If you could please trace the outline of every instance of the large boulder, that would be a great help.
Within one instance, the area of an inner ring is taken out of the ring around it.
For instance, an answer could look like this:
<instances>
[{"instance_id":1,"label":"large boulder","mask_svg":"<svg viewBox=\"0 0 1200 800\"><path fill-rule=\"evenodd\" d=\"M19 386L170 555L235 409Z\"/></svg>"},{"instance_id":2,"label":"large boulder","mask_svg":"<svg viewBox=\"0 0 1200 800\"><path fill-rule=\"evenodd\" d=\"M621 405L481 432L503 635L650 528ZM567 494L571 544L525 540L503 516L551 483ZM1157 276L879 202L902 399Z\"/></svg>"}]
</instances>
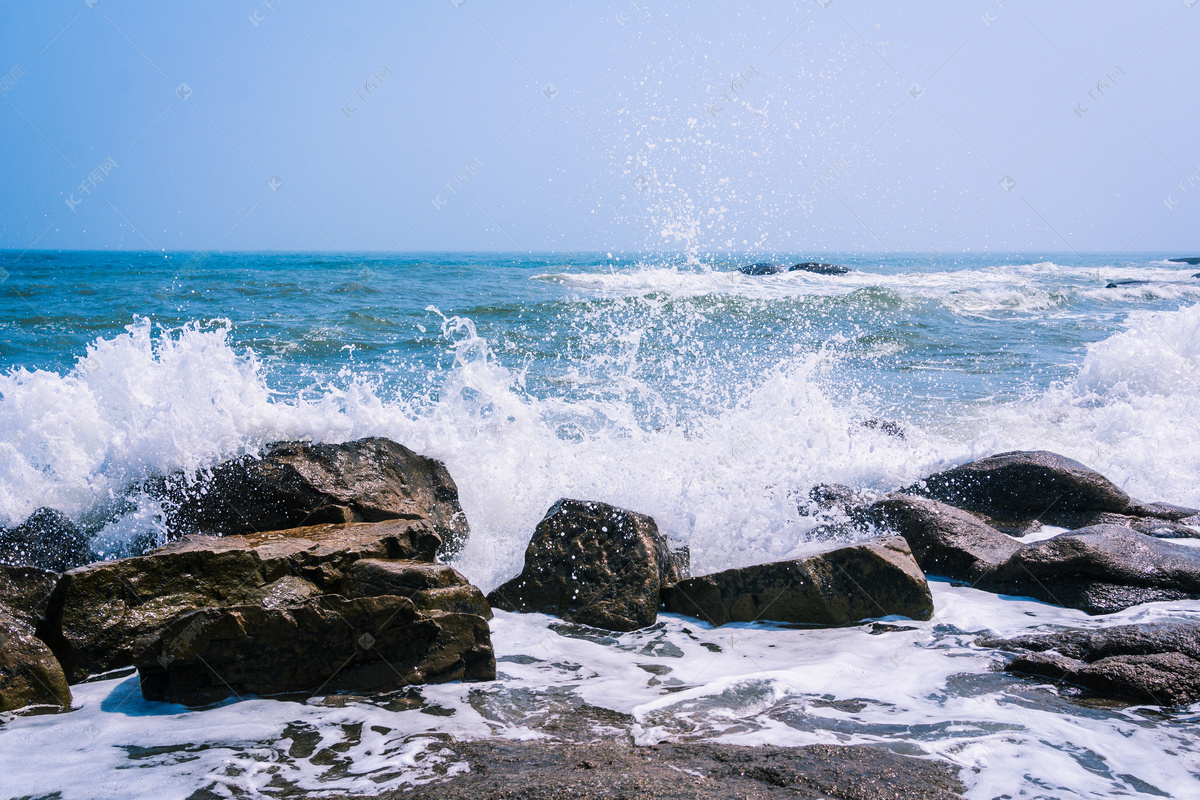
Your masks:
<instances>
[{"instance_id":1,"label":"large boulder","mask_svg":"<svg viewBox=\"0 0 1200 800\"><path fill-rule=\"evenodd\" d=\"M1090 631L1070 631L1048 634L1034 634L1009 639L987 638L978 641L981 645L1020 653L1006 664L1006 670L1041 676L1078 685L1108 696L1167 706L1200 701L1200 624L1181 621L1118 626Z\"/></svg>"},{"instance_id":2,"label":"large boulder","mask_svg":"<svg viewBox=\"0 0 1200 800\"><path fill-rule=\"evenodd\" d=\"M888 537L830 551L811 557L737 569L685 580L663 591L665 610L699 618L714 625L764 620L817 625L849 625L865 619L896 615L925 620L932 617L933 601L929 587L904 538Z\"/></svg>"},{"instance_id":3,"label":"large boulder","mask_svg":"<svg viewBox=\"0 0 1200 800\"><path fill-rule=\"evenodd\" d=\"M981 588L1000 593L1029 596L1051 603L1083 610L1090 614L1112 613L1144 602L1200 598L1200 549L1163 541L1122 526L1099 525L1061 534L1049 539L1021 546L1010 558L983 576L977 585Z\"/></svg>"},{"instance_id":4,"label":"large boulder","mask_svg":"<svg viewBox=\"0 0 1200 800\"><path fill-rule=\"evenodd\" d=\"M209 703L233 695L321 694L348 691L387 691L407 685L464 680L494 680L495 662L487 622L474 614L420 612L409 598L390 596L351 599L324 595L290 607L271 608L255 605L203 609L179 616L138 641L136 660L143 695L148 699L191 704Z\"/></svg>"},{"instance_id":5,"label":"large boulder","mask_svg":"<svg viewBox=\"0 0 1200 800\"><path fill-rule=\"evenodd\" d=\"M31 566L59 572L87 563L90 559L87 536L63 513L51 508L40 508L22 523L12 529L0 529L0 565L19 566Z\"/></svg>"},{"instance_id":6,"label":"large boulder","mask_svg":"<svg viewBox=\"0 0 1200 800\"><path fill-rule=\"evenodd\" d=\"M852 516L856 522L899 533L907 542L918 564L928 574L974 583L1013 555L1021 546L1020 542L985 523L975 515L938 501L915 496L891 495L869 506L856 510Z\"/></svg>"},{"instance_id":7,"label":"large boulder","mask_svg":"<svg viewBox=\"0 0 1200 800\"><path fill-rule=\"evenodd\" d=\"M61 661L72 684L96 674L133 664L133 640L190 610L233 605L287 606L337 590L347 567L357 560L367 558L432 560L440 541L428 520L398 520L385 522L313 526L286 531L219 538L193 536L141 556L96 564L65 572L54 591L47 614L45 637Z\"/></svg>"},{"instance_id":8,"label":"large boulder","mask_svg":"<svg viewBox=\"0 0 1200 800\"><path fill-rule=\"evenodd\" d=\"M1016 451L999 454L930 476L903 491L939 500L954 506L1000 518L1033 517L1049 522L1047 514L1079 512L1084 511L1124 513L1132 503L1129 496L1101 474L1072 459L1045 451Z\"/></svg>"},{"instance_id":9,"label":"large boulder","mask_svg":"<svg viewBox=\"0 0 1200 800\"><path fill-rule=\"evenodd\" d=\"M167 528L173 534L236 535L293 528L314 524L428 519L443 540L443 555L457 551L465 541L470 531L459 501L457 486L443 464L387 439L374 437L341 444L319 444L308 442L286 442L269 445L260 456L239 458L219 465L204 479L192 484L180 474L165 481L156 489L167 498Z\"/></svg>"},{"instance_id":10,"label":"large boulder","mask_svg":"<svg viewBox=\"0 0 1200 800\"><path fill-rule=\"evenodd\" d=\"M30 566L0 566L0 610L28 626L34 628L45 618L52 593L59 579L57 573Z\"/></svg>"},{"instance_id":11,"label":"large boulder","mask_svg":"<svg viewBox=\"0 0 1200 800\"><path fill-rule=\"evenodd\" d=\"M69 708L71 701L71 694L62 667L49 648L35 636L32 628L14 617L0 611L0 712L31 708Z\"/></svg>"},{"instance_id":12,"label":"large boulder","mask_svg":"<svg viewBox=\"0 0 1200 800\"><path fill-rule=\"evenodd\" d=\"M602 503L563 499L554 504L536 528L525 554L524 568L521 574L491 592L486 598L494 607L509 611L547 613L572 622L615 631L630 631L648 626L656 622L662 588L687 577L687 551L673 552L651 517Z\"/></svg>"}]
</instances>

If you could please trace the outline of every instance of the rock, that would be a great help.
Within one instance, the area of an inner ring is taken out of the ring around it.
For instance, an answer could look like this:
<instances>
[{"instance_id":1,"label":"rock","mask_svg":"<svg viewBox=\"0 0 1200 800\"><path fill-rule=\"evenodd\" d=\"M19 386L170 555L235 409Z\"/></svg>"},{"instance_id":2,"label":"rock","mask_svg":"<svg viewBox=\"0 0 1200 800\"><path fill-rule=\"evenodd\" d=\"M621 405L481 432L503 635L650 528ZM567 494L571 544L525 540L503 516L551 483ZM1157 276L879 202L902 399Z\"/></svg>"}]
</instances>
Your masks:
<instances>
[{"instance_id":1,"label":"rock","mask_svg":"<svg viewBox=\"0 0 1200 800\"><path fill-rule=\"evenodd\" d=\"M949 800L965 796L957 766L927 758L918 758L871 746L813 745L791 749L766 745L749 747L717 742L664 743L650 747L631 746L612 736L598 741L593 734L585 743L547 739L523 743L493 739L444 742L446 761L468 767L446 771L448 777L389 791L381 797L390 800L494 800L501 797L525 800L590 800L601 797L632 800L712 800L786 798L797 800Z\"/></svg>"},{"instance_id":2,"label":"rock","mask_svg":"<svg viewBox=\"0 0 1200 800\"><path fill-rule=\"evenodd\" d=\"M687 550L673 553L651 517L602 503L559 499L539 523L526 550L523 573L492 591L487 597L493 607L511 611L553 614L567 621L615 631L629 631L652 625L657 619L660 589L687 577Z\"/></svg>"},{"instance_id":3,"label":"rock","mask_svg":"<svg viewBox=\"0 0 1200 800\"><path fill-rule=\"evenodd\" d=\"M1176 258L1168 259L1168 261L1175 263L1182 263L1192 265L1200 265L1200 257L1182 257L1180 258Z\"/></svg>"},{"instance_id":4,"label":"rock","mask_svg":"<svg viewBox=\"0 0 1200 800\"><path fill-rule=\"evenodd\" d=\"M174 534L238 535L324 523L375 522L393 519L428 519L443 540L442 554L454 553L465 541L470 531L460 505L456 485L443 464L384 438L368 438L342 444L317 444L305 442L286 442L269 445L261 457L236 459L217 466L206 479L190 487L179 474L156 489L168 498L168 529Z\"/></svg>"},{"instance_id":5,"label":"rock","mask_svg":"<svg viewBox=\"0 0 1200 800\"><path fill-rule=\"evenodd\" d=\"M38 568L22 566L16 567L0 567L0 613L5 613L33 629L45 618L51 595L59 579L59 574Z\"/></svg>"},{"instance_id":6,"label":"rock","mask_svg":"<svg viewBox=\"0 0 1200 800\"><path fill-rule=\"evenodd\" d=\"M897 532L906 540L918 564L928 574L974 583L1020 550L1021 543L985 523L975 515L935 500L905 495L892 495L856 512L852 517L857 523Z\"/></svg>"},{"instance_id":7,"label":"rock","mask_svg":"<svg viewBox=\"0 0 1200 800\"><path fill-rule=\"evenodd\" d=\"M755 276L783 273L786 268L781 265L770 263L760 263L739 267L737 270L743 274Z\"/></svg>"},{"instance_id":8,"label":"rock","mask_svg":"<svg viewBox=\"0 0 1200 800\"><path fill-rule=\"evenodd\" d=\"M788 271L804 271L817 274L826 275L839 275L848 273L850 270L843 266L831 264L815 262L802 262L791 266Z\"/></svg>"},{"instance_id":9,"label":"rock","mask_svg":"<svg viewBox=\"0 0 1200 800\"><path fill-rule=\"evenodd\" d=\"M847 516L856 508L866 504L870 499L866 494L841 484L819 484L811 488L808 493L809 503L798 506L802 515L811 515L811 511L826 512Z\"/></svg>"},{"instance_id":10,"label":"rock","mask_svg":"<svg viewBox=\"0 0 1200 800\"><path fill-rule=\"evenodd\" d=\"M220 538L193 536L141 556L96 564L64 573L50 601L45 639L59 658L71 683L133 663L133 640L185 612L201 608L251 604L282 607L337 590L344 569L359 558L392 558L432 560L440 540L427 520L396 520L387 522L313 526L286 531Z\"/></svg>"},{"instance_id":11,"label":"rock","mask_svg":"<svg viewBox=\"0 0 1200 800\"><path fill-rule=\"evenodd\" d=\"M32 566L59 572L87 563L90 559L88 548L88 537L67 517L59 511L49 508L40 508L21 524L14 528L0 531L0 565L23 566Z\"/></svg>"},{"instance_id":12,"label":"rock","mask_svg":"<svg viewBox=\"0 0 1200 800\"><path fill-rule=\"evenodd\" d=\"M1076 529L1098 525L1121 525L1146 535L1162 538L1200 538L1200 529L1178 522L1156 516L1135 516L1105 512L1088 512L1056 513L1052 511L1044 515L1044 521L1049 524L1070 529Z\"/></svg>"},{"instance_id":13,"label":"rock","mask_svg":"<svg viewBox=\"0 0 1200 800\"><path fill-rule=\"evenodd\" d=\"M476 615L418 611L409 598L389 596L350 599L324 595L287 608L265 608L256 604L203 609L179 616L138 640L136 660L144 698L196 705L213 702L232 695L324 694L346 691L385 691L413 684L495 679L495 660L486 621Z\"/></svg>"},{"instance_id":14,"label":"rock","mask_svg":"<svg viewBox=\"0 0 1200 800\"><path fill-rule=\"evenodd\" d=\"M1047 521L1046 513L1101 512L1125 513L1131 504L1129 496L1099 473L1072 459L1044 451L1015 451L996 455L933 475L903 491L907 494L921 495L965 509L1001 518L1029 517Z\"/></svg>"},{"instance_id":15,"label":"rock","mask_svg":"<svg viewBox=\"0 0 1200 800\"><path fill-rule=\"evenodd\" d=\"M699 618L714 625L764 620L815 625L850 625L865 619L896 615L925 620L933 615L933 602L929 587L904 538L890 537L844 547L811 557L730 570L682 581L662 592L665 610Z\"/></svg>"},{"instance_id":16,"label":"rock","mask_svg":"<svg viewBox=\"0 0 1200 800\"><path fill-rule=\"evenodd\" d=\"M1051 603L1082 610L1090 614L1112 613L1144 602L1200 598L1200 549L1166 542L1117 525L1098 525L1062 534L1049 539L1021 546L1009 559L984 575L977 587L1000 593L1033 597Z\"/></svg>"},{"instance_id":17,"label":"rock","mask_svg":"<svg viewBox=\"0 0 1200 800\"><path fill-rule=\"evenodd\" d=\"M876 430L902 440L906 439L906 434L904 426L900 423L895 421L874 418L861 421L860 425L865 428Z\"/></svg>"},{"instance_id":18,"label":"rock","mask_svg":"<svg viewBox=\"0 0 1200 800\"><path fill-rule=\"evenodd\" d=\"M1153 282L1148 280L1126 279L1122 279L1109 282L1106 286L1106 288L1119 288L1129 286L1149 285Z\"/></svg>"},{"instance_id":19,"label":"rock","mask_svg":"<svg viewBox=\"0 0 1200 800\"><path fill-rule=\"evenodd\" d=\"M1148 503L1133 501L1125 513L1133 516L1159 519L1177 522L1200 516L1200 509L1193 508L1158 502Z\"/></svg>"},{"instance_id":20,"label":"rock","mask_svg":"<svg viewBox=\"0 0 1200 800\"><path fill-rule=\"evenodd\" d=\"M1025 651L1007 664L1006 670L1042 676L1075 684L1108 696L1167 706L1185 704L1200 701L1200 624L1181 621L1117 626L1096 630L1027 635L1010 639L984 638L977 644L1012 651Z\"/></svg>"},{"instance_id":21,"label":"rock","mask_svg":"<svg viewBox=\"0 0 1200 800\"><path fill-rule=\"evenodd\" d=\"M361 559L350 564L345 570L345 576L339 584L339 594L352 598L388 595L402 596L412 600L419 611L435 610L460 613L471 613L489 620L494 616L492 610L481 590L450 566L410 560Z\"/></svg>"},{"instance_id":22,"label":"rock","mask_svg":"<svg viewBox=\"0 0 1200 800\"><path fill-rule=\"evenodd\" d=\"M0 611L0 712L28 709L34 710L70 708L71 694L62 667L49 648L35 636L32 628L16 618Z\"/></svg>"}]
</instances>

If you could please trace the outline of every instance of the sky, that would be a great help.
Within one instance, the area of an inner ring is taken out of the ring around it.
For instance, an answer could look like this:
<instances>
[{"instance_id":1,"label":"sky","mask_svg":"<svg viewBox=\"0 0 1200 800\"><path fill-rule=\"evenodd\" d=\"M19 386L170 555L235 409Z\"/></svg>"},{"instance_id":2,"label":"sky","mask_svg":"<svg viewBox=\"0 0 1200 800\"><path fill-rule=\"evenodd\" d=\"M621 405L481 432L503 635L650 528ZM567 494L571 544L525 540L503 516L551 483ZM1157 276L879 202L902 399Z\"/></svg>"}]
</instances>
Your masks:
<instances>
[{"instance_id":1,"label":"sky","mask_svg":"<svg viewBox=\"0 0 1200 800\"><path fill-rule=\"evenodd\" d=\"M447 0L337 4L282 0L214 0L204 3L115 0L0 0L0 249L113 249L175 251L673 251L711 254L755 252L1168 251L1188 254L1200 249L1200 83L1197 79L1198 0L1147 0L1138 3L975 0L948 2L563 2Z\"/></svg>"}]
</instances>

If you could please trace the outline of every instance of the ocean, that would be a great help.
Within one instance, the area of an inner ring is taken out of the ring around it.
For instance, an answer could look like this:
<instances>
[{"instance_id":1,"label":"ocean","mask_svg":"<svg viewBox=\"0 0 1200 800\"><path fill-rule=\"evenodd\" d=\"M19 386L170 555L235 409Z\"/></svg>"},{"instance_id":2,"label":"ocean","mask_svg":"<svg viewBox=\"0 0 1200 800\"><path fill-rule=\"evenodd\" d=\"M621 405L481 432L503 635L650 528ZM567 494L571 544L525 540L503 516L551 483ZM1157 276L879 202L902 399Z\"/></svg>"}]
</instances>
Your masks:
<instances>
[{"instance_id":1,"label":"ocean","mask_svg":"<svg viewBox=\"0 0 1200 800\"><path fill-rule=\"evenodd\" d=\"M383 435L447 463L473 533L453 565L486 591L516 574L535 524L558 497L603 501L651 515L673 540L690 548L695 575L820 551L800 506L812 485L835 482L882 494L952 465L1012 449L1044 449L1083 461L1138 498L1200 507L1200 277L1167 254L819 254L853 270L845 275L743 275L736 267L765 259L617 253L431 254L28 252L0 252L0 525L15 525L40 506L57 507L89 530L96 552L117 558L162 535L161 510L136 488L149 478L178 470L196 471L278 440L342 441ZM1200 601L1153 603L1101 617L934 580L935 618L877 636L869 626L807 631L774 624L710 626L673 614L634 634L605 634L540 615L498 613L492 625L500 675L495 683L414 687L398 697L293 702L253 699L197 710L142 700L135 675L75 686L75 712L0 721L0 767L5 797L278 797L310 791L373 793L460 769L442 746L449 738L548 736L567 714L592 720L594 735L780 744L869 743L957 763L972 798L1194 796L1200 771L1200 708L1161 709L1082 700L996 670L1002 656L972 645L978 636L1167 619L1200 620ZM813 254L775 254L772 261L814 260Z\"/></svg>"}]
</instances>

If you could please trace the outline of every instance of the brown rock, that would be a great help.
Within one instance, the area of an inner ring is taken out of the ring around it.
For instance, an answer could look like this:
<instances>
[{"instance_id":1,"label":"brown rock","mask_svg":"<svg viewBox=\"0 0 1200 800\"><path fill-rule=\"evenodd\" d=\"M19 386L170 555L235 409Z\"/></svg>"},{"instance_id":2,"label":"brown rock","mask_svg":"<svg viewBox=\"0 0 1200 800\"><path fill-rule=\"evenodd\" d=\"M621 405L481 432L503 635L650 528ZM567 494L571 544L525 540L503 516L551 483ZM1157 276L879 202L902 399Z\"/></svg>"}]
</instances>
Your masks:
<instances>
[{"instance_id":1,"label":"brown rock","mask_svg":"<svg viewBox=\"0 0 1200 800\"><path fill-rule=\"evenodd\" d=\"M818 625L850 625L869 618L898 615L925 620L933 615L933 600L925 579L903 537L888 537L838 549L806 558L736 569L682 581L663 591L664 607L669 611L696 617L715 625L763 620Z\"/></svg>"},{"instance_id":2,"label":"brown rock","mask_svg":"<svg viewBox=\"0 0 1200 800\"><path fill-rule=\"evenodd\" d=\"M495 679L495 660L486 621L476 615L418 611L410 599L393 595L352 599L324 595L287 608L265 608L255 605L203 609L179 616L138 641L136 660L144 697L192 705L212 702L230 696L385 691L413 684Z\"/></svg>"},{"instance_id":3,"label":"brown rock","mask_svg":"<svg viewBox=\"0 0 1200 800\"><path fill-rule=\"evenodd\" d=\"M171 477L158 489L169 498L168 528L175 534L242 535L260 531L280 530L321 523L372 522L394 519L428 519L443 541L442 555L454 552L464 544L470 531L459 502L457 487L443 464L387 439L374 437L341 444L287 442L270 445L260 457L235 459L217 466L206 479L191 485L180 475Z\"/></svg>"},{"instance_id":4,"label":"brown rock","mask_svg":"<svg viewBox=\"0 0 1200 800\"><path fill-rule=\"evenodd\" d=\"M561 499L551 507L536 529L525 554L525 566L521 574L491 592L486 599L495 607L510 611L548 613L569 621L615 631L631 631L656 622L661 589L687 576L687 551L672 552L652 518L603 503Z\"/></svg>"},{"instance_id":5,"label":"brown rock","mask_svg":"<svg viewBox=\"0 0 1200 800\"><path fill-rule=\"evenodd\" d=\"M70 708L71 694L61 666L49 648L34 635L32 628L0 610L0 712L31 708Z\"/></svg>"},{"instance_id":6,"label":"brown rock","mask_svg":"<svg viewBox=\"0 0 1200 800\"><path fill-rule=\"evenodd\" d=\"M481 590L450 566L410 560L361 559L347 566L338 593L351 598L391 595L407 597L412 600L418 610L427 611L436 610L450 612L475 614L489 621L493 616L492 610Z\"/></svg>"},{"instance_id":7,"label":"brown rock","mask_svg":"<svg viewBox=\"0 0 1200 800\"><path fill-rule=\"evenodd\" d=\"M1021 547L1021 543L985 523L975 515L938 501L905 495L892 495L854 514L854 519L861 524L868 523L880 528L894 530L906 539L917 562L926 573L974 583L989 571L1008 559Z\"/></svg>"},{"instance_id":8,"label":"brown rock","mask_svg":"<svg viewBox=\"0 0 1200 800\"><path fill-rule=\"evenodd\" d=\"M249 536L189 537L142 556L83 567L64 574L51 599L45 637L58 656L71 682L133 663L132 641L183 613L202 608L251 604L284 607L335 590L345 568L361 558L411 558L431 560L440 541L428 521L397 521L316 526Z\"/></svg>"}]
</instances>

